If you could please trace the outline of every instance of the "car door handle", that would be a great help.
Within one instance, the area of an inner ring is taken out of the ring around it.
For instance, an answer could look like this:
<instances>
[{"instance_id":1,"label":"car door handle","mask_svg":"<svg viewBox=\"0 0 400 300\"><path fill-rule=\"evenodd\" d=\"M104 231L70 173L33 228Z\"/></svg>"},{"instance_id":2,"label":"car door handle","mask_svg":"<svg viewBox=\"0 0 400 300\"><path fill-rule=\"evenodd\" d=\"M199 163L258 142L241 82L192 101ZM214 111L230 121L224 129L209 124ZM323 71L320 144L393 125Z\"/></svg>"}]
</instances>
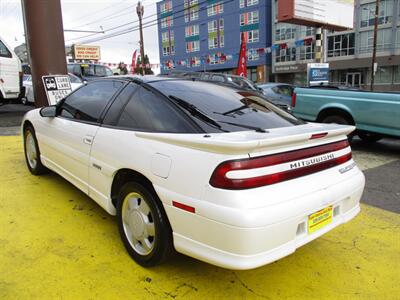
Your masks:
<instances>
[{"instance_id":1,"label":"car door handle","mask_svg":"<svg viewBox=\"0 0 400 300\"><path fill-rule=\"evenodd\" d=\"M93 137L89 136L87 136L83 138L83 143L90 145L91 145L93 141Z\"/></svg>"}]
</instances>

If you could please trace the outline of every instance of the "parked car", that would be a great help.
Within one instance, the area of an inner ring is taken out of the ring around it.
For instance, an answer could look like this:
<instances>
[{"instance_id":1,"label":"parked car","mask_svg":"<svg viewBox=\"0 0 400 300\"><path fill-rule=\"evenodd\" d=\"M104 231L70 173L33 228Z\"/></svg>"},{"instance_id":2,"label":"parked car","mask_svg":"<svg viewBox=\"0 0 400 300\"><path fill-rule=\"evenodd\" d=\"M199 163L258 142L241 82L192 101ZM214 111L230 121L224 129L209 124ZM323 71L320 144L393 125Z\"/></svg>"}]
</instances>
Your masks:
<instances>
[{"instance_id":1,"label":"parked car","mask_svg":"<svg viewBox=\"0 0 400 300\"><path fill-rule=\"evenodd\" d=\"M168 73L167 77L184 78L201 81L206 81L213 82L247 90L256 91L260 92L261 90L250 80L244 77L236 75L230 74L219 73L211 72L203 72L183 71L179 71L173 70Z\"/></svg>"},{"instance_id":2,"label":"parked car","mask_svg":"<svg viewBox=\"0 0 400 300\"><path fill-rule=\"evenodd\" d=\"M55 105L27 112L22 123L22 129L27 167L33 175L41 175L49 169L61 175L88 195L109 213L116 216L121 238L128 252L137 263L146 266L158 264L171 255L173 250L222 267L234 269L249 269L264 265L290 254L303 245L356 216L360 210L359 202L364 186L365 178L353 160L347 136L355 127L333 124L306 123L261 99L259 94L205 82L149 76L139 77L124 76L106 78L91 82L77 90Z\"/></svg>"},{"instance_id":3,"label":"parked car","mask_svg":"<svg viewBox=\"0 0 400 300\"><path fill-rule=\"evenodd\" d=\"M317 88L296 88L294 92L292 108L294 115L304 120L327 123L347 124L356 126L358 136L363 140L369 142L375 142L386 136L400 137L400 93L394 93L372 92L352 90Z\"/></svg>"},{"instance_id":4,"label":"parked car","mask_svg":"<svg viewBox=\"0 0 400 300\"><path fill-rule=\"evenodd\" d=\"M238 89L240 89L259 93L265 96L265 100L271 102L275 105L289 112L290 112L291 108L290 104L291 98L287 104L286 102L265 94L262 88L256 85L248 79L240 76L228 74L216 73L208 72L172 71L167 75L162 75L174 78L181 78L193 80L198 81L205 81Z\"/></svg>"},{"instance_id":5,"label":"parked car","mask_svg":"<svg viewBox=\"0 0 400 300\"><path fill-rule=\"evenodd\" d=\"M0 104L1 104L12 99L17 99L21 97L23 93L22 84L22 69L20 60L10 46L8 46L4 39L0 38Z\"/></svg>"},{"instance_id":6,"label":"parked car","mask_svg":"<svg viewBox=\"0 0 400 300\"><path fill-rule=\"evenodd\" d=\"M25 88L25 95L21 100L24 105L31 104L35 102L32 82L32 76L30 75L24 75L23 78L23 84ZM67 75L69 76L72 90L73 91L83 85L84 83L80 78L70 73Z\"/></svg>"},{"instance_id":7,"label":"parked car","mask_svg":"<svg viewBox=\"0 0 400 300\"><path fill-rule=\"evenodd\" d=\"M292 97L295 86L289 84L281 83L264 83L266 84L261 84L257 85L258 87L262 89L263 94L272 102L276 105L277 105L287 110L290 110Z\"/></svg>"},{"instance_id":8,"label":"parked car","mask_svg":"<svg viewBox=\"0 0 400 300\"><path fill-rule=\"evenodd\" d=\"M103 77L110 76L114 75L112 71L109 67L102 65L98 64L86 63L70 63L67 65L68 73L71 73L85 81L89 81L97 79Z\"/></svg>"}]
</instances>

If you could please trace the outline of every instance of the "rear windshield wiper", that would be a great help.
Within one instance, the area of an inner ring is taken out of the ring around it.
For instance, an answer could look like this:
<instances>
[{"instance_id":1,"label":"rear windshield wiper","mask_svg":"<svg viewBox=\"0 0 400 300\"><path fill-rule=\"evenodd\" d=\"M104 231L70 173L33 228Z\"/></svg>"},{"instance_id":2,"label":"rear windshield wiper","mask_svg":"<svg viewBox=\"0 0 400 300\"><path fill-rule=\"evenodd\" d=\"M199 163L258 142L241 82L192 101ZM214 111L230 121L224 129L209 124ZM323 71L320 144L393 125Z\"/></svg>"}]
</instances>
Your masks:
<instances>
[{"instance_id":1,"label":"rear windshield wiper","mask_svg":"<svg viewBox=\"0 0 400 300\"><path fill-rule=\"evenodd\" d=\"M220 129L221 129L221 125L215 120L203 112L198 108L194 105L184 100L172 95L169 95L169 98L175 102L177 104L186 110L193 116L195 116L204 121Z\"/></svg>"},{"instance_id":2,"label":"rear windshield wiper","mask_svg":"<svg viewBox=\"0 0 400 300\"><path fill-rule=\"evenodd\" d=\"M242 124L230 122L222 121L218 121L218 122L231 125L234 126L245 128L249 129L254 130L257 132L268 133L266 132L269 132L264 129L263 128L249 125Z\"/></svg>"}]
</instances>

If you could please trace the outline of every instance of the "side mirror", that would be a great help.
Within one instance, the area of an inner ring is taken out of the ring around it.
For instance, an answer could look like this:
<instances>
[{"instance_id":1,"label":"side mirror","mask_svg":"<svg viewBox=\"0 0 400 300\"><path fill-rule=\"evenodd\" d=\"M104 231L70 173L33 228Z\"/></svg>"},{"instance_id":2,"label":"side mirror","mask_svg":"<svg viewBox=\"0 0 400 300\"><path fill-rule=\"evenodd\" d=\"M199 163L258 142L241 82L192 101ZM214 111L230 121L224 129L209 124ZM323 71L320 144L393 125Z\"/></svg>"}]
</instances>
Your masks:
<instances>
[{"instance_id":1,"label":"side mirror","mask_svg":"<svg viewBox=\"0 0 400 300\"><path fill-rule=\"evenodd\" d=\"M43 107L40 111L40 115L43 117L56 117L57 108L54 104L53 106Z\"/></svg>"}]
</instances>

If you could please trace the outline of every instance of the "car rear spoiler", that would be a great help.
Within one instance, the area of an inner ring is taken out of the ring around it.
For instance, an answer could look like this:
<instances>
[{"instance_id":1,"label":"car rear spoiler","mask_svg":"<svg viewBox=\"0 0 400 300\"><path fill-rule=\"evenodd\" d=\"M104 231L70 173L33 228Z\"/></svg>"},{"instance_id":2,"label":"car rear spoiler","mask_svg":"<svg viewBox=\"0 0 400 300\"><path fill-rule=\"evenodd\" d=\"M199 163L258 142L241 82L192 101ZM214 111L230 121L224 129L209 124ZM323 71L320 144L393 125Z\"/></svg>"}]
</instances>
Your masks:
<instances>
[{"instance_id":1,"label":"car rear spoiler","mask_svg":"<svg viewBox=\"0 0 400 300\"><path fill-rule=\"evenodd\" d=\"M175 145L209 152L231 154L239 154L248 153L287 146L305 145L315 143L315 140L334 141L343 138L352 132L356 128L353 126L330 124L323 124L309 123L304 125L272 129L264 133L252 131L244 131L228 133L196 134L151 133L143 132L135 132L136 136L141 138L153 140Z\"/></svg>"}]
</instances>

